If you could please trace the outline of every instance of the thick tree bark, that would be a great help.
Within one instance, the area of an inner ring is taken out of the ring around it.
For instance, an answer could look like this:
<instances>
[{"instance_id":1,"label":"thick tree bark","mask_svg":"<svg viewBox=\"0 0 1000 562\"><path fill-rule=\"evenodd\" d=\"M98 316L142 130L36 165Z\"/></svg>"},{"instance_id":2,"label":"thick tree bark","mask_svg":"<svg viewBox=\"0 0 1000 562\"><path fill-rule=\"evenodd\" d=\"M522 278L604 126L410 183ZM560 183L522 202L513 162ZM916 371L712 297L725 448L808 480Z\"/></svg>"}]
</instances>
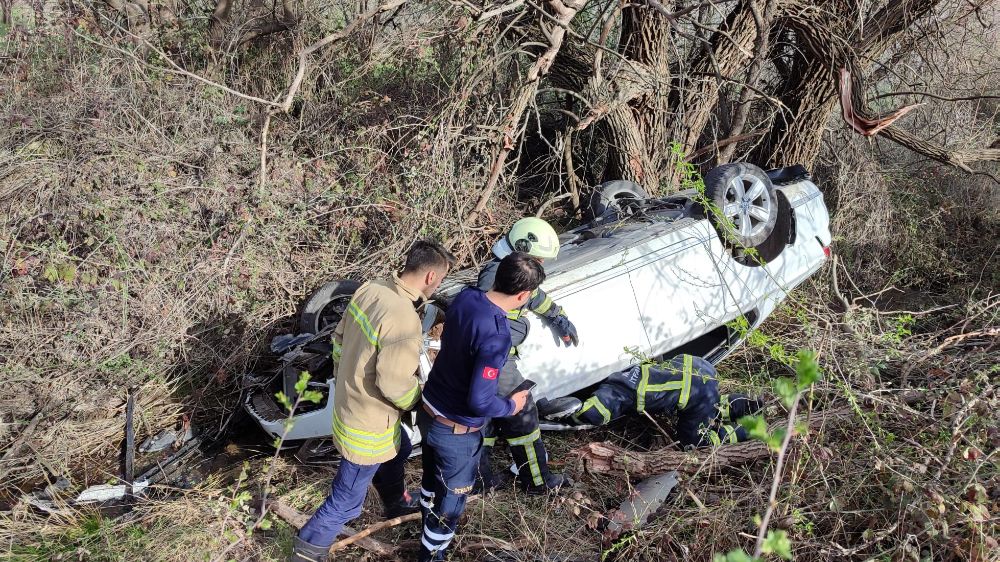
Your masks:
<instances>
[{"instance_id":1,"label":"thick tree bark","mask_svg":"<svg viewBox=\"0 0 1000 562\"><path fill-rule=\"evenodd\" d=\"M643 186L653 194L659 184L659 175L647 148L647 137L643 132L633 108L627 105L620 105L608 113L602 124L608 144L608 159L604 174L603 180L622 179L633 181Z\"/></svg>"},{"instance_id":2,"label":"thick tree bark","mask_svg":"<svg viewBox=\"0 0 1000 562\"><path fill-rule=\"evenodd\" d=\"M941 0L910 0L906 2L883 2L881 7L859 20L856 6L833 0L806 3L799 0L742 0L705 7L697 25L702 37L693 37L690 25L679 20L697 8L669 8L659 0L647 0L623 6L621 14L621 35L617 50L620 57L607 57L606 68L593 68L595 48L568 38L562 57L556 60L552 80L590 102L575 129L598 127L609 149L603 179L631 179L657 193L659 186L675 184L674 157L667 149L673 141L681 144L685 158L721 148L720 161L727 161L735 154L736 145L706 134L714 115L719 117L720 136L750 139L757 144L748 159L766 167L800 163L810 167L820 150L822 138L837 103L839 74L844 67L854 76L860 76L919 19L927 16ZM951 163L980 159L979 154L930 149L896 128L882 135ZM853 108L859 117L889 126L885 116L869 115L860 87ZM734 109L722 95L724 86L735 84L741 94ZM743 136L752 120L764 126ZM734 6L722 16L714 15Z\"/></svg>"},{"instance_id":3,"label":"thick tree bark","mask_svg":"<svg viewBox=\"0 0 1000 562\"><path fill-rule=\"evenodd\" d=\"M666 132L663 122L669 110L666 94L670 87L670 63L673 57L671 50L670 23L662 14L643 5L633 5L623 10L622 28L618 51L632 64L625 64L614 79L618 97L604 125L609 143L608 163L604 176L604 180L627 179L639 183L652 193L657 193L662 177L659 166L663 161L662 149L664 144L653 140L663 138ZM660 4L663 9L672 9L672 3Z\"/></svg>"},{"instance_id":4,"label":"thick tree bark","mask_svg":"<svg viewBox=\"0 0 1000 562\"><path fill-rule=\"evenodd\" d=\"M785 23L791 27L800 53L782 89L780 98L787 109L779 114L766 139L753 154L752 161L769 166L778 166L798 163L810 167L819 153L822 136L832 113L837 107L837 83L840 68L846 67L857 73L865 72L865 66L861 61L876 61L893 41L915 21L926 16L941 0L916 0L908 2L889 2L869 19L870 23L862 37L843 30L830 11L837 7L834 3L828 10L810 9L783 1ZM830 37L844 37L842 41L831 41Z\"/></svg>"},{"instance_id":5,"label":"thick tree bark","mask_svg":"<svg viewBox=\"0 0 1000 562\"><path fill-rule=\"evenodd\" d=\"M788 85L780 99L786 110L779 112L766 138L753 153L750 160L762 166L773 167L795 164L811 166L819 152L823 133L831 113L836 106L836 84L832 81L830 70L822 63L811 61L804 68L799 69L800 75Z\"/></svg>"},{"instance_id":6,"label":"thick tree bark","mask_svg":"<svg viewBox=\"0 0 1000 562\"><path fill-rule=\"evenodd\" d=\"M679 92L678 117L670 138L680 143L685 153L693 152L719 101L719 94L723 79L737 75L751 58L757 38L757 28L754 22L753 10L763 11L765 3L761 0L743 0L735 7L719 30L712 37L707 51L700 56L689 72L689 79Z\"/></svg>"}]
</instances>

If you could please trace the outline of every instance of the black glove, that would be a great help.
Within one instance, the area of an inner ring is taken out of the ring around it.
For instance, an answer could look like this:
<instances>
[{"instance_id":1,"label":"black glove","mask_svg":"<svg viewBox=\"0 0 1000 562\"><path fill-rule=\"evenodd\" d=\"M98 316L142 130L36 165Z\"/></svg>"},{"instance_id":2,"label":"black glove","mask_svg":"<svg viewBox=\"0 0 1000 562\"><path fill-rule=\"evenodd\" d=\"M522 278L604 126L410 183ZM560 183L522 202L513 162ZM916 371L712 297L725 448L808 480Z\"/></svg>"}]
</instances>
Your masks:
<instances>
[{"instance_id":1,"label":"black glove","mask_svg":"<svg viewBox=\"0 0 1000 562\"><path fill-rule=\"evenodd\" d=\"M572 322L564 314L560 314L551 319L552 326L557 332L567 347L572 343L573 346L578 346L579 340L577 330Z\"/></svg>"}]
</instances>

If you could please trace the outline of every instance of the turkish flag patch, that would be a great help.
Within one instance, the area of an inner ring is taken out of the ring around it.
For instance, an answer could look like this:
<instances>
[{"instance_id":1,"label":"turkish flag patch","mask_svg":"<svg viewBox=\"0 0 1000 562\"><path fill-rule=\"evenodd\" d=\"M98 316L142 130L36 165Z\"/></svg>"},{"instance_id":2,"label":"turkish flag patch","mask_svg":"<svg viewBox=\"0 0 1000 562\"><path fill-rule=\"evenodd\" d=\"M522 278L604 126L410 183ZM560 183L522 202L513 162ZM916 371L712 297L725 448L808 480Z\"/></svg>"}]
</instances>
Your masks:
<instances>
[{"instance_id":1,"label":"turkish flag patch","mask_svg":"<svg viewBox=\"0 0 1000 562\"><path fill-rule=\"evenodd\" d=\"M483 378L489 380L495 380L498 375L498 369L493 367L485 366L482 375Z\"/></svg>"}]
</instances>

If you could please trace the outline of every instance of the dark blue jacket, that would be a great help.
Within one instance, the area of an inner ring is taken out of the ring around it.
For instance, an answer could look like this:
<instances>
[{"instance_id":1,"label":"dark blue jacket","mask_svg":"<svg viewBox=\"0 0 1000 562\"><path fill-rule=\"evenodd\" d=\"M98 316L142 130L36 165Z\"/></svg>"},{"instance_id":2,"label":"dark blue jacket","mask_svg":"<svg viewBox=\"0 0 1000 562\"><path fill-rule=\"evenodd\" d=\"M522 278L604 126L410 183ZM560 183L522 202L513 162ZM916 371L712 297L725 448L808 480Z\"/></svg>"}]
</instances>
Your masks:
<instances>
[{"instance_id":1,"label":"dark blue jacket","mask_svg":"<svg viewBox=\"0 0 1000 562\"><path fill-rule=\"evenodd\" d=\"M513 400L497 395L498 376L508 357L512 344L505 311L490 302L483 291L473 288L466 288L453 300L447 311L441 341L441 349L435 360L423 391L424 401L452 421L472 427L483 427L492 417L506 417L513 413L515 406Z\"/></svg>"}]
</instances>

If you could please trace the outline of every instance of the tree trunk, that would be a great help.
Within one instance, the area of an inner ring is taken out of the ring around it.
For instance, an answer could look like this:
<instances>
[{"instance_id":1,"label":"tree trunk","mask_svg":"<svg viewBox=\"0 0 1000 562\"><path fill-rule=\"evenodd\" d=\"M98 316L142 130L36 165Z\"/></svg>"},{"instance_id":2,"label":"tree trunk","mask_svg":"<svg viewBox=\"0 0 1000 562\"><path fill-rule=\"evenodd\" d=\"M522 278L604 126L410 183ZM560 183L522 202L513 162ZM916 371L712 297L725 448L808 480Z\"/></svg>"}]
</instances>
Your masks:
<instances>
[{"instance_id":1,"label":"tree trunk","mask_svg":"<svg viewBox=\"0 0 1000 562\"><path fill-rule=\"evenodd\" d=\"M781 90L780 99L789 110L787 114L778 116L765 140L754 153L752 161L769 166L800 164L810 167L819 153L823 133L836 106L837 79L840 68L850 68L855 72L864 72L867 65L860 62L877 60L891 43L916 20L928 14L941 0L917 0L905 3L890 2L870 18L872 24L860 38L842 29L831 15L825 12L809 13L805 11L791 13L785 23L794 29L795 41L800 55L791 69ZM828 39L831 34L845 37L852 50Z\"/></svg>"},{"instance_id":2,"label":"tree trunk","mask_svg":"<svg viewBox=\"0 0 1000 562\"><path fill-rule=\"evenodd\" d=\"M719 101L719 92L724 79L728 79L739 73L751 57L758 38L751 5L760 13L765 8L762 0L746 0L739 3L728 16L725 22L710 40L710 45L696 61L689 73L689 79L679 92L678 117L670 138L680 143L685 153L693 152Z\"/></svg>"},{"instance_id":3,"label":"tree trunk","mask_svg":"<svg viewBox=\"0 0 1000 562\"><path fill-rule=\"evenodd\" d=\"M649 156L646 141L647 137L639 123L635 110L628 105L621 105L607 115L602 125L608 144L608 160L603 176L603 181L622 179L633 181L645 187L651 194L655 192L659 184L659 178L655 166Z\"/></svg>"},{"instance_id":4,"label":"tree trunk","mask_svg":"<svg viewBox=\"0 0 1000 562\"><path fill-rule=\"evenodd\" d=\"M823 133L830 116L836 105L836 84L828 67L820 62L810 61L794 81L785 88L787 92L779 98L788 109L788 114L779 114L764 141L751 156L751 161L761 166L772 167L800 164L810 167L819 153Z\"/></svg>"},{"instance_id":5,"label":"tree trunk","mask_svg":"<svg viewBox=\"0 0 1000 562\"><path fill-rule=\"evenodd\" d=\"M671 76L670 67L671 55L670 24L665 17L644 5L633 5L622 11L622 27L618 50L628 61L613 78L608 88L618 93L618 100L608 112L603 128L608 142L608 160L603 180L626 179L641 184L652 194L658 193L662 178L659 163L663 162L663 143L654 141L667 135L663 123L669 109L666 94L669 90Z\"/></svg>"}]
</instances>

